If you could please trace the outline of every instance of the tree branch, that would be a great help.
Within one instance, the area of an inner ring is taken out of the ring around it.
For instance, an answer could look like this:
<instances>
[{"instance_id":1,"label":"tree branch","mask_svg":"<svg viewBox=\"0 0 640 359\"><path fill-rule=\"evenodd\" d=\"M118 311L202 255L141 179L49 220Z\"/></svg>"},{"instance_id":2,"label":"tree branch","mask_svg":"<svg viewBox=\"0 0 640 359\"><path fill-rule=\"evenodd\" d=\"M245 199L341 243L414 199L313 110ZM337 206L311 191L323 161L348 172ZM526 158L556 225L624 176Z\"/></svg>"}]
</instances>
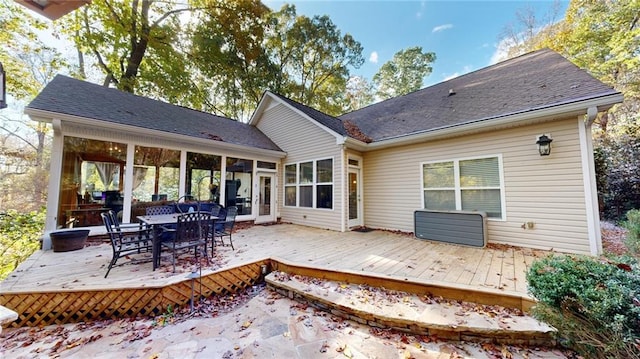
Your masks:
<instances>
[{"instance_id":1,"label":"tree branch","mask_svg":"<svg viewBox=\"0 0 640 359\"><path fill-rule=\"evenodd\" d=\"M16 137L35 150L37 150L37 146L33 145L29 140L20 135L16 132L5 127L6 126L0 125L0 129L8 133L8 135L10 135Z\"/></svg>"}]
</instances>

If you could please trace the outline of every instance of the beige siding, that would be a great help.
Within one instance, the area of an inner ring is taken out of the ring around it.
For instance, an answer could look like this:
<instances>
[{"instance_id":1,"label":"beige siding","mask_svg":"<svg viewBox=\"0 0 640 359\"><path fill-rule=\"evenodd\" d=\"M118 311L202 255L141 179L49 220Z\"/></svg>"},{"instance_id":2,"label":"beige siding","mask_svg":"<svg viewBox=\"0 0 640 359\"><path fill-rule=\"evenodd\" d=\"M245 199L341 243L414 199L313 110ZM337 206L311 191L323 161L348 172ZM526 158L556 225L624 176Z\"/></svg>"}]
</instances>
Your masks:
<instances>
[{"instance_id":1,"label":"beige siding","mask_svg":"<svg viewBox=\"0 0 640 359\"><path fill-rule=\"evenodd\" d=\"M413 231L413 212L421 207L422 186L421 182L421 162L447 160L488 155L501 155L503 162L506 209L506 220L490 220L488 224L489 242L581 253L589 253L586 208L577 119L571 119L501 131L370 152L364 154L364 172L365 226ZM551 156L540 157L535 144L536 136L543 133L550 134L553 139ZM534 222L534 229L522 229L524 222Z\"/></svg>"},{"instance_id":2,"label":"beige siding","mask_svg":"<svg viewBox=\"0 0 640 359\"><path fill-rule=\"evenodd\" d=\"M280 180L278 184L278 191L279 213L282 221L299 224L335 230L342 230L341 214L342 194L341 170L342 164L341 146L336 144L336 138L324 129L282 104L277 104L265 110L257 123L257 127L277 144L287 155L282 161ZM284 206L284 165L304 161L314 160L333 157L334 164L333 183L334 187L333 210L289 207Z\"/></svg>"}]
</instances>

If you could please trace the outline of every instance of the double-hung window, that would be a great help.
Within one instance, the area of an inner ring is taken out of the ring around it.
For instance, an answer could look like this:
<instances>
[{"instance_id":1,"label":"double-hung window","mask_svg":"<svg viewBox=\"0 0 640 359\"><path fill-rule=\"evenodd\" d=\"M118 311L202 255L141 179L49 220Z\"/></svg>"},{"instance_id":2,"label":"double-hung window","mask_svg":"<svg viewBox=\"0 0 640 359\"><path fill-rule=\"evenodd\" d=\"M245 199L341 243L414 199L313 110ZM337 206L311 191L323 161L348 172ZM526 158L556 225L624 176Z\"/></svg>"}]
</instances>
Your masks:
<instances>
[{"instance_id":1,"label":"double-hung window","mask_svg":"<svg viewBox=\"0 0 640 359\"><path fill-rule=\"evenodd\" d=\"M285 165L285 206L291 206L313 208L333 209L333 159L322 159Z\"/></svg>"},{"instance_id":2,"label":"double-hung window","mask_svg":"<svg viewBox=\"0 0 640 359\"><path fill-rule=\"evenodd\" d=\"M433 210L455 210L478 211L486 212L489 218L503 219L504 213L503 202L504 194L502 179L502 165L500 156L426 163L423 164L423 208Z\"/></svg>"}]
</instances>

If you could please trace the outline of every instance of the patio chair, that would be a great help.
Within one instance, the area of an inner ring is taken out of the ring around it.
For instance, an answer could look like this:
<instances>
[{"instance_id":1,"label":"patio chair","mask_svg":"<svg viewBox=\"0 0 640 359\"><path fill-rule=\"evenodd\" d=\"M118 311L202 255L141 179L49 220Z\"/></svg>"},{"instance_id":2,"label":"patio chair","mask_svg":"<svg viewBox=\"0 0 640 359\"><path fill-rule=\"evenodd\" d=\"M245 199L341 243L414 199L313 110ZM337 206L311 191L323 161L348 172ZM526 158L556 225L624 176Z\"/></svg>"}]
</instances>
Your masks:
<instances>
[{"instance_id":1,"label":"patio chair","mask_svg":"<svg viewBox=\"0 0 640 359\"><path fill-rule=\"evenodd\" d=\"M110 239L112 250L112 255L105 278L107 277L112 267L114 267L119 259L133 254L140 253L143 249L148 250L152 250L152 241L151 234L148 228L142 228L138 230L130 229L125 231L121 230L117 222L114 222L114 213L104 212L100 214Z\"/></svg>"},{"instance_id":2,"label":"patio chair","mask_svg":"<svg viewBox=\"0 0 640 359\"><path fill-rule=\"evenodd\" d=\"M146 215L154 215L171 214L175 213L175 210L173 206L166 205L168 206L151 206L146 208L145 211Z\"/></svg>"},{"instance_id":3,"label":"patio chair","mask_svg":"<svg viewBox=\"0 0 640 359\"><path fill-rule=\"evenodd\" d=\"M217 203L207 202L203 202L201 203L200 204L200 211L207 212L211 213L211 216L216 217L218 216L222 207Z\"/></svg>"},{"instance_id":4,"label":"patio chair","mask_svg":"<svg viewBox=\"0 0 640 359\"><path fill-rule=\"evenodd\" d=\"M207 212L192 212L182 214L178 216L176 229L162 226L165 234L171 234L170 238L162 241L162 246L166 248L172 252L172 259L173 271L175 274L175 265L178 251L194 248L194 253L197 259L199 245L203 247L203 255L208 259L206 250L210 224L210 214Z\"/></svg>"},{"instance_id":5,"label":"patio chair","mask_svg":"<svg viewBox=\"0 0 640 359\"><path fill-rule=\"evenodd\" d=\"M110 217L112 225L116 230L125 231L133 229L134 230L142 230L143 228L142 223L121 223L117 215L114 210L110 210L106 212L109 217Z\"/></svg>"},{"instance_id":6,"label":"patio chair","mask_svg":"<svg viewBox=\"0 0 640 359\"><path fill-rule=\"evenodd\" d=\"M224 237L229 237L229 244L233 250L235 250L233 244L232 240L232 236L233 228L235 224L235 219L237 215L237 206L231 206L226 209L225 219L221 221L215 221L214 230L212 234L212 251L213 253L213 248L218 240L219 238L219 243L224 246Z\"/></svg>"}]
</instances>

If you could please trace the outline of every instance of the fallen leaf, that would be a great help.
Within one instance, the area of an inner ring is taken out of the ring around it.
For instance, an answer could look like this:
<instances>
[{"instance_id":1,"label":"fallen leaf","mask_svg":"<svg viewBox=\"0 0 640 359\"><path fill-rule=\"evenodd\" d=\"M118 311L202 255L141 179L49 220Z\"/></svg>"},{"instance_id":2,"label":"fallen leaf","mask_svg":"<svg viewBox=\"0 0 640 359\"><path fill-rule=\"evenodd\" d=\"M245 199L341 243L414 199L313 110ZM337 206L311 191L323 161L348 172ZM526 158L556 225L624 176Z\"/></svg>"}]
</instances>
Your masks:
<instances>
[{"instance_id":1,"label":"fallen leaf","mask_svg":"<svg viewBox=\"0 0 640 359\"><path fill-rule=\"evenodd\" d=\"M508 348L509 347L503 346L501 352L503 356L503 358L508 359L512 359L513 357L513 355Z\"/></svg>"}]
</instances>

